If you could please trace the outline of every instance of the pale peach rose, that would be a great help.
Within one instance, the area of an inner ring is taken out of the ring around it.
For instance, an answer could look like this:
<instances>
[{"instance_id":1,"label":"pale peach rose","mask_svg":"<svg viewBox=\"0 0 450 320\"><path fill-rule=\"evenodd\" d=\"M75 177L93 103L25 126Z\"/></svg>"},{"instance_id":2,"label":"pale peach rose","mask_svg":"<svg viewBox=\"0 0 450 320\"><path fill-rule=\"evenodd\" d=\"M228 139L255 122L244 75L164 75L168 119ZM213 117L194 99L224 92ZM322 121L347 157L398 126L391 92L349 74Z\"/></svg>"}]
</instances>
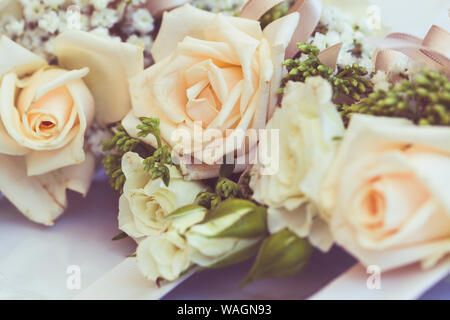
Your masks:
<instances>
[{"instance_id":1,"label":"pale peach rose","mask_svg":"<svg viewBox=\"0 0 450 320\"><path fill-rule=\"evenodd\" d=\"M164 14L161 28L152 48L155 64L129 80L132 103L132 112L123 120L123 125L130 134L136 136L136 117L156 117L160 119L161 135L165 143L182 155L190 155L201 150L212 150L200 160L205 164L211 166L221 160L223 155L242 148L243 140L239 140L235 145L224 140L227 128L236 132L251 129L262 129L274 110L277 100L277 93L282 75L282 63L284 59L285 50L298 23L299 17L297 12L277 20L262 31L258 21L215 14L186 5ZM213 177L218 174L218 167L199 170L193 166L188 168L191 178L195 179ZM205 135L197 140L199 147L193 146L195 126L195 122L200 122L199 129L205 130ZM220 134L207 137L207 130L213 130ZM235 138L232 133L228 133L228 141ZM150 137L148 142L154 143Z\"/></svg>"},{"instance_id":2,"label":"pale peach rose","mask_svg":"<svg viewBox=\"0 0 450 320\"><path fill-rule=\"evenodd\" d=\"M50 225L67 208L66 189L71 189L84 195L88 191L95 167L95 161L92 155L84 151L84 136L93 121L95 113L93 90L99 98L94 100L105 106L105 100L101 98L101 89L106 97L119 88L126 87L127 77L98 79L96 84L89 86L83 81L90 74L90 83L97 78L89 67L95 64L103 55L110 58L120 53L122 44L111 40L106 40L107 47L101 38L79 31L61 35L58 41L58 59L67 69L57 66L49 66L45 60L22 47L4 36L0 38L0 156L2 164L0 168L0 190L22 213L35 222ZM102 75L106 75L104 64L96 67L95 71ZM80 46L78 51L66 49L72 47L74 42ZM126 59L132 56L122 55L122 63L126 65ZM93 41L98 38L99 47L95 48ZM71 56L71 52L77 52L76 57Z\"/></svg>"},{"instance_id":3,"label":"pale peach rose","mask_svg":"<svg viewBox=\"0 0 450 320\"><path fill-rule=\"evenodd\" d=\"M85 32L74 30L69 30L56 37L52 43L54 53L58 57L58 61L61 66L70 69L75 69L87 67L91 70L84 79L87 85L93 94L96 104L96 120L102 124L108 124L117 122L123 119L131 108L131 103L130 94L128 88L128 79L138 74L143 71L144 61L143 48L138 46L110 39Z\"/></svg>"},{"instance_id":4,"label":"pale peach rose","mask_svg":"<svg viewBox=\"0 0 450 320\"><path fill-rule=\"evenodd\" d=\"M395 268L419 261L426 267L434 264L441 258L450 252L450 190L448 186L450 179L450 127L419 127L404 119L382 118L363 115L354 115L335 161L322 187L321 203L326 219L330 221L331 229L336 242L353 254L365 265L377 265L383 270Z\"/></svg>"}]
</instances>

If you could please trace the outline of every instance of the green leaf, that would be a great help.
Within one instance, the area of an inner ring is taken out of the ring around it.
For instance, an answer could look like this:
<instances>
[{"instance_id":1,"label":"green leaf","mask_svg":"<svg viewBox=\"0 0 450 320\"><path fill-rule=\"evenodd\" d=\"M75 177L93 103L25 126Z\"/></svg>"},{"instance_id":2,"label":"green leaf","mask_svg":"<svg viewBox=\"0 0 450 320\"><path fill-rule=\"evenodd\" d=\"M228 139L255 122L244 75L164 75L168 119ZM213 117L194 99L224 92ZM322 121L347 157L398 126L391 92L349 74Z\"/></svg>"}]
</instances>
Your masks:
<instances>
[{"instance_id":1,"label":"green leaf","mask_svg":"<svg viewBox=\"0 0 450 320\"><path fill-rule=\"evenodd\" d=\"M239 199L228 199L220 204L209 213L204 223L194 226L191 231L201 236L211 238L229 238L250 239L264 236L267 232L266 219L266 209L261 206L257 206L251 201Z\"/></svg>"},{"instance_id":2,"label":"green leaf","mask_svg":"<svg viewBox=\"0 0 450 320\"><path fill-rule=\"evenodd\" d=\"M211 211L208 217L207 221L213 220L235 212L244 210L245 211L249 211L256 207L256 204L250 201L241 199L227 199L219 204L215 209Z\"/></svg>"},{"instance_id":3,"label":"green leaf","mask_svg":"<svg viewBox=\"0 0 450 320\"><path fill-rule=\"evenodd\" d=\"M114 237L113 236L112 241L115 241L123 239L128 237L128 235L124 232L122 232L120 233Z\"/></svg>"},{"instance_id":4,"label":"green leaf","mask_svg":"<svg viewBox=\"0 0 450 320\"><path fill-rule=\"evenodd\" d=\"M242 287L258 279L269 277L286 277L294 275L300 272L307 263L312 252L312 248L307 239L303 239L299 237L294 233L286 228L266 238L263 242L260 249L254 264L248 275L241 284Z\"/></svg>"},{"instance_id":5,"label":"green leaf","mask_svg":"<svg viewBox=\"0 0 450 320\"><path fill-rule=\"evenodd\" d=\"M266 223L267 212L266 208L260 206L254 208L247 214L243 216L236 222L232 225L215 236L213 238L253 238L257 237L262 236L266 233L267 228Z\"/></svg>"},{"instance_id":6,"label":"green leaf","mask_svg":"<svg viewBox=\"0 0 450 320\"><path fill-rule=\"evenodd\" d=\"M205 208L201 206L193 204L191 204L179 208L174 211L167 216L165 218L166 221L171 220L178 219L189 215L193 213L200 212L206 212Z\"/></svg>"},{"instance_id":7,"label":"green leaf","mask_svg":"<svg viewBox=\"0 0 450 320\"><path fill-rule=\"evenodd\" d=\"M198 194L195 199L195 203L208 209L214 209L221 201L222 200L220 196L215 193L207 191L203 191Z\"/></svg>"}]
</instances>

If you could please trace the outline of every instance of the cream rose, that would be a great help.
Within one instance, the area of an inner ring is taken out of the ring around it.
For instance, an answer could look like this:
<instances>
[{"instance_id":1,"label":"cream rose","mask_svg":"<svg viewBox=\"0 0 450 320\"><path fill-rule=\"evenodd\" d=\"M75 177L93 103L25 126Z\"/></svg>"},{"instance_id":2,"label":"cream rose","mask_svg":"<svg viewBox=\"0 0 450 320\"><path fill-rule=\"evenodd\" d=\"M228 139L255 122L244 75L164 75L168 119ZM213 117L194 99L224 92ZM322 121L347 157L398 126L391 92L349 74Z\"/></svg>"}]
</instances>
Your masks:
<instances>
[{"instance_id":1,"label":"cream rose","mask_svg":"<svg viewBox=\"0 0 450 320\"><path fill-rule=\"evenodd\" d=\"M176 232L172 230L158 235L149 236L139 243L136 253L137 257L137 265L139 269L146 278L150 280L155 281L161 278L165 279L169 281L173 281L177 279L183 271L187 270L191 264L190 259L190 250L185 239Z\"/></svg>"},{"instance_id":2,"label":"cream rose","mask_svg":"<svg viewBox=\"0 0 450 320\"><path fill-rule=\"evenodd\" d=\"M208 156L204 155L201 160L204 164L213 165L226 154L241 148L244 140L239 140L235 145L222 138L233 139L237 138L225 130L262 129L275 108L277 100L277 92L282 75L282 64L286 48L298 23L299 17L297 12L277 20L262 31L259 22L253 20L226 16L203 11L188 4L165 14L160 31L151 50L156 63L130 80L130 88L132 103L132 111L122 123L130 135L135 135L135 117L156 117L160 119L161 136L168 145L182 155L191 155L199 150L208 150ZM191 179L199 179L218 176L218 165L214 169L198 170L201 166L188 166ZM194 134L196 122L200 130L210 129L219 134L196 139ZM194 146L194 139L201 147Z\"/></svg>"},{"instance_id":3,"label":"cream rose","mask_svg":"<svg viewBox=\"0 0 450 320\"><path fill-rule=\"evenodd\" d=\"M450 179L450 127L418 127L404 119L383 118L361 115L354 115L336 159L323 185L321 199L321 204L330 223L332 232L336 242L353 254L365 265L377 265L384 270L400 267L421 260L424 266L430 266L450 252L450 190L448 186Z\"/></svg>"},{"instance_id":4,"label":"cream rose","mask_svg":"<svg viewBox=\"0 0 450 320\"><path fill-rule=\"evenodd\" d=\"M89 156L87 160L83 147L85 131L93 121L94 113L94 99L82 79L89 72L88 68L69 71L61 68L48 66L45 61L3 36L0 40L0 119L0 152L2 159L0 190L11 201L31 220L49 225L66 207L65 189L69 188L86 194L94 168L94 160ZM75 177L75 172L81 175Z\"/></svg>"},{"instance_id":5,"label":"cream rose","mask_svg":"<svg viewBox=\"0 0 450 320\"><path fill-rule=\"evenodd\" d=\"M306 83L292 82L287 83L281 109L276 110L266 128L269 132L276 129L279 133L279 141L275 141L276 145L269 145L273 141L268 139L267 149L270 153L270 160L265 166L272 166L274 161L279 161L278 170L272 174L265 174L265 167L260 163L254 166L251 172L250 186L254 191L254 199L268 206L268 225L270 232L274 233L286 227L302 237L308 236L313 244L323 250L328 250L332 243L327 224L320 218L317 206L320 184L333 160L338 144L336 138L342 137L345 129L340 116L331 100L332 90L328 82L321 77L307 79Z\"/></svg>"},{"instance_id":6,"label":"cream rose","mask_svg":"<svg viewBox=\"0 0 450 320\"><path fill-rule=\"evenodd\" d=\"M137 153L129 152L122 157L122 169L126 178L122 194L119 201L119 213L118 220L120 229L132 237L136 239L151 235L157 235L163 233L169 228L170 222L164 220L170 213L183 206L193 203L197 194L204 190L204 185L198 182L184 181L182 176L175 167L170 167L170 180L169 187L166 187L161 178L154 180L151 179L151 174L144 170L143 160Z\"/></svg>"},{"instance_id":7,"label":"cream rose","mask_svg":"<svg viewBox=\"0 0 450 320\"><path fill-rule=\"evenodd\" d=\"M64 211L67 205L66 189L70 189L86 195L94 172L95 162L92 155L84 152L84 135L93 121L95 111L94 104L103 106L102 113L110 115L114 112L105 109L109 100L104 98L113 96L110 92L119 92L121 88L127 88L127 76L122 76L130 67L122 66L142 62L142 50L136 47L108 39L104 39L81 31L70 31L57 37L55 41L55 53L58 59L59 66L49 66L46 61L15 43L3 35L0 39L0 156L2 163L0 170L0 191L23 213L33 221L49 225ZM98 61L108 62L122 69L116 76L107 77L110 66ZM123 116L130 106L129 96L125 95L128 99L128 104L124 104ZM136 73L144 68L141 64L140 68L135 68ZM110 108L115 111L115 105L111 103Z\"/></svg>"}]
</instances>

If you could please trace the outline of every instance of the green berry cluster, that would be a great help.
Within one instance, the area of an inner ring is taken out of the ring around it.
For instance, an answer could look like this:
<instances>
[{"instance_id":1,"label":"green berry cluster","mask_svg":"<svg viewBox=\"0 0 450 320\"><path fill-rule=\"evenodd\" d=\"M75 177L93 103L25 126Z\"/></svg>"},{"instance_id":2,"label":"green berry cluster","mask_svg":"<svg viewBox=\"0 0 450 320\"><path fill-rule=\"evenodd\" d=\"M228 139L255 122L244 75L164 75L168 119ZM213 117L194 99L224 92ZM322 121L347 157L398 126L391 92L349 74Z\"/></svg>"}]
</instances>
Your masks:
<instances>
[{"instance_id":1,"label":"green berry cluster","mask_svg":"<svg viewBox=\"0 0 450 320\"><path fill-rule=\"evenodd\" d=\"M135 151L139 148L145 148L145 146L141 146L141 142L137 139L130 137L125 130L122 125L119 125L112 129L111 132L112 137L104 140L103 143L103 152L109 153L102 159L102 163L105 168L105 171L109 178L109 182L111 186L115 191L122 192L123 186L125 181L125 177L121 168L121 159L123 154L130 151Z\"/></svg>"},{"instance_id":2,"label":"green berry cluster","mask_svg":"<svg viewBox=\"0 0 450 320\"><path fill-rule=\"evenodd\" d=\"M310 44L300 43L298 45L299 51L299 55L307 58L302 60L298 58L285 60L283 63L289 73L283 78L280 90L279 88L279 93L283 93L283 89L289 81L301 82L305 82L309 77L314 76L320 76L326 79L330 78L334 71L330 68L321 63L318 57L320 50L315 46Z\"/></svg>"},{"instance_id":3,"label":"green berry cluster","mask_svg":"<svg viewBox=\"0 0 450 320\"><path fill-rule=\"evenodd\" d=\"M272 22L288 14L290 8L293 2L293 0L286 0L271 9L260 18L261 28L263 29Z\"/></svg>"},{"instance_id":4,"label":"green berry cluster","mask_svg":"<svg viewBox=\"0 0 450 320\"><path fill-rule=\"evenodd\" d=\"M123 186L125 182L125 177L122 168L121 164L122 154L119 155L115 154L108 154L102 159L102 163L105 168L105 171L109 178L109 183L114 190L122 193L123 190Z\"/></svg>"},{"instance_id":5,"label":"green berry cluster","mask_svg":"<svg viewBox=\"0 0 450 320\"><path fill-rule=\"evenodd\" d=\"M113 134L112 138L106 139L103 142L103 151L106 152L114 150L118 152L123 153L134 150L140 142L138 139L131 138L126 132L122 125L118 125L112 130L112 134Z\"/></svg>"},{"instance_id":6,"label":"green berry cluster","mask_svg":"<svg viewBox=\"0 0 450 320\"><path fill-rule=\"evenodd\" d=\"M109 153L103 158L102 163L109 178L109 182L112 188L122 194L125 177L122 170L121 163L122 156L127 152L137 152L143 159L144 169L150 173L153 179L162 178L165 184L168 185L170 180L170 172L168 166L173 164L170 151L167 146L162 145L159 128L159 119L142 117L140 119L141 123L136 127L139 131L137 136L143 138L150 134L156 138L158 146L156 149L135 138L130 137L121 124L110 130L112 137L104 140L103 145L103 151Z\"/></svg>"},{"instance_id":7,"label":"green berry cluster","mask_svg":"<svg viewBox=\"0 0 450 320\"><path fill-rule=\"evenodd\" d=\"M450 82L447 77L431 70L424 70L410 81L405 80L393 86L387 91L379 90L370 94L358 104L338 106L345 123L348 124L352 114L357 113L368 114L378 116L400 117L408 119L419 125L450 125Z\"/></svg>"},{"instance_id":8,"label":"green berry cluster","mask_svg":"<svg viewBox=\"0 0 450 320\"><path fill-rule=\"evenodd\" d=\"M356 101L360 101L362 96L367 94L373 91L373 86L372 82L368 79L366 77L368 74L367 70L356 63L352 65L347 65L343 68L339 68L336 75L331 77L330 81L332 85L333 89L333 99L337 99L342 96L349 97L356 102Z\"/></svg>"},{"instance_id":9,"label":"green berry cluster","mask_svg":"<svg viewBox=\"0 0 450 320\"><path fill-rule=\"evenodd\" d=\"M195 200L196 204L203 206L209 209L216 207L220 203L225 200L231 198L243 198L241 192L240 188L238 184L232 180L226 177L219 177L216 183L213 191L205 191L198 194Z\"/></svg>"},{"instance_id":10,"label":"green berry cluster","mask_svg":"<svg viewBox=\"0 0 450 320\"><path fill-rule=\"evenodd\" d=\"M282 81L281 86L278 92L282 94L284 88L288 81L305 82L310 76L320 76L329 81L333 89L333 99L336 100L342 98L356 102L366 95L373 91L373 84L368 78L368 73L366 69L357 64L349 65L338 69L337 74L334 75L334 70L324 65L318 57L320 50L314 45L306 43L299 43L298 45L300 58L292 59L288 59L283 62L286 67L288 72Z\"/></svg>"},{"instance_id":11,"label":"green berry cluster","mask_svg":"<svg viewBox=\"0 0 450 320\"><path fill-rule=\"evenodd\" d=\"M327 34L329 30L327 26L321 22L319 22L316 27L313 33L312 37L314 37L316 33L324 34L325 35Z\"/></svg>"},{"instance_id":12,"label":"green berry cluster","mask_svg":"<svg viewBox=\"0 0 450 320\"><path fill-rule=\"evenodd\" d=\"M148 156L144 161L144 169L150 173L153 179L162 178L162 179L166 186L169 186L170 178L170 171L168 165L173 165L170 149L167 145L163 145L161 139L159 126L160 124L160 119L155 118L140 117L141 124L137 125L138 133L138 137L144 138L148 135L151 134L156 138L157 142L157 148L152 155Z\"/></svg>"}]
</instances>

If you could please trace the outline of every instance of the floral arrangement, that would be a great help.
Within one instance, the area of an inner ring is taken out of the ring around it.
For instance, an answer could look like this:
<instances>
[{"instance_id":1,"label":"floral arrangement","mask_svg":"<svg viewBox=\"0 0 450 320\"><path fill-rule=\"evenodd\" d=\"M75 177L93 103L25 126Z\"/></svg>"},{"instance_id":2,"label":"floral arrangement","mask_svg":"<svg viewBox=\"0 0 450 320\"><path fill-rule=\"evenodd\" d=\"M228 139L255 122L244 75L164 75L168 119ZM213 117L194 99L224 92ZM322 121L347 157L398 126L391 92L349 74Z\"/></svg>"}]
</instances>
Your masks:
<instances>
[{"instance_id":1,"label":"floral arrangement","mask_svg":"<svg viewBox=\"0 0 450 320\"><path fill-rule=\"evenodd\" d=\"M419 262L428 269L450 253L450 142L450 33L434 25L423 39L399 33L386 34L384 26L368 12L365 1L274 0L256 1L150 1L36 1L22 8L21 1L10 1L1 8L0 29L7 35L0 39L0 156L4 165L0 172L0 191L30 219L50 226L66 207L65 189L87 193L95 168L94 154L100 157L112 188L120 193L118 223L121 233L114 240L129 236L136 241L136 264L144 276L151 281L174 281L191 270L225 267L254 257L254 264L242 284L266 277L290 276L301 271L315 248L326 252L337 243L366 265L377 265L384 271ZM59 25L73 4L80 10L81 31Z\"/></svg>"}]
</instances>

